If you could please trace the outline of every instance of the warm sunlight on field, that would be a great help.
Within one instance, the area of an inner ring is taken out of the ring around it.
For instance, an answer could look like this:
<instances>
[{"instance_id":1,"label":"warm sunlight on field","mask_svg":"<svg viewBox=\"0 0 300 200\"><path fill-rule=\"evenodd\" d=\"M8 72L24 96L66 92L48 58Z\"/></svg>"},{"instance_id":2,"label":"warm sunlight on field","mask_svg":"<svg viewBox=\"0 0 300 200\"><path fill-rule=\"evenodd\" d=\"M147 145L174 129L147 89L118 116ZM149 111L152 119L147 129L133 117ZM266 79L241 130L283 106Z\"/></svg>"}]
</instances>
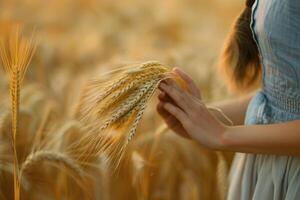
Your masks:
<instances>
[{"instance_id":1,"label":"warm sunlight on field","mask_svg":"<svg viewBox=\"0 0 300 200\"><path fill-rule=\"evenodd\" d=\"M116 170L109 158L115 151L108 153L101 148L97 154L92 154L85 143L86 137L92 130L77 118L78 105L88 80L114 68L154 60L172 67L180 67L194 78L202 92L203 99L207 102L223 99L229 96L224 82L217 69L220 51L230 25L243 6L243 2L238 0L223 1L219 0L154 0L150 1L128 0L52 0L48 1L30 0L17 1L1 0L0 5L0 33L6 32L6 27L14 22L22 23L25 33L30 33L32 27L36 28L36 40L38 44L20 89L20 99L17 98L18 89L12 83L15 76L13 70L10 77L3 67L0 68L0 199L14 199L14 154L11 147L12 133L16 124L16 137L15 144L21 176L20 181L20 195L22 200L74 199L133 200L173 200L224 199L227 185L227 174L232 156L214 152L173 134L170 130L160 131L162 121L156 112L156 95L148 104L136 135L126 148L125 159ZM11 112L12 104L16 112ZM26 62L20 59L21 65Z\"/></svg>"}]
</instances>

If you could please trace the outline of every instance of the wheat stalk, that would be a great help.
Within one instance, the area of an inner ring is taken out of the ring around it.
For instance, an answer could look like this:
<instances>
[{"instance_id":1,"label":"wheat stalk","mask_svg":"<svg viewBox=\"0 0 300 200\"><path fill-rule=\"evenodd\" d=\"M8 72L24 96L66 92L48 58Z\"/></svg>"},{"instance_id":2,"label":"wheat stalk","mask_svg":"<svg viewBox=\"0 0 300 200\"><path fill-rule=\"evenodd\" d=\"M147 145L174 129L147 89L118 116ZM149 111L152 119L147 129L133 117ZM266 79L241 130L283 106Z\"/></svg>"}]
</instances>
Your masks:
<instances>
[{"instance_id":1,"label":"wheat stalk","mask_svg":"<svg viewBox=\"0 0 300 200\"><path fill-rule=\"evenodd\" d=\"M19 170L18 163L18 159L16 149L16 143L18 131L19 117L20 91L20 86L23 80L29 64L35 51L36 47L36 43L34 39L34 32L29 39L25 38L21 33L21 29L19 25L14 26L9 28L6 34L1 38L0 43L0 55L5 71L9 74L10 82L11 110L12 108L12 146L14 157L14 182L15 200L20 200L20 187L18 171Z\"/></svg>"}]
</instances>

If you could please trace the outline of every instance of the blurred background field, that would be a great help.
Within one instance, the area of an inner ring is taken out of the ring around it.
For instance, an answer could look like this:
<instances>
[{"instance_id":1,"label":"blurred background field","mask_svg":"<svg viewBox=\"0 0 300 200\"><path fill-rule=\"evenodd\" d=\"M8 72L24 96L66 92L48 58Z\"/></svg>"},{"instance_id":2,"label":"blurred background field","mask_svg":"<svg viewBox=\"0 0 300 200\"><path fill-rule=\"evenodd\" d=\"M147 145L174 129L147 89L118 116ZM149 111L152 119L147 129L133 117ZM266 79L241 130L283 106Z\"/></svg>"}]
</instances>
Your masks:
<instances>
[{"instance_id":1,"label":"blurred background field","mask_svg":"<svg viewBox=\"0 0 300 200\"><path fill-rule=\"evenodd\" d=\"M78 122L73 119L74 110L80 95L80 90L89 78L122 65L151 60L157 60L170 66L179 67L191 75L201 89L203 98L207 102L224 99L230 96L223 80L217 70L218 61L223 42L234 19L243 7L243 0L212 0L208 1L200 0L118 0L23 0L16 1L0 0L0 27L15 20L29 27L36 27L39 35L39 45L22 86L21 97L21 129L19 149L24 158L30 151L33 135L40 128L46 115L50 124L42 131L53 134L62 131L72 134L84 134ZM128 163L122 167L118 174L113 174L109 167L102 162L98 163L97 170L90 172L96 180L87 182L88 191L84 192L69 179L65 179L46 164L40 164L36 173L40 176L27 180L33 183L22 192L24 199L143 199L182 199L186 200L199 199L223 199L226 192L226 179L231 155L221 155L192 143L169 132L158 136L154 133L162 122L155 110L155 97L147 110L138 131L138 136L130 146L127 153L130 158ZM8 147L9 117L9 102L8 77L1 68L0 76L0 199L13 199L12 180ZM59 178L51 180L54 175ZM51 115L46 114L50 109Z\"/></svg>"}]
</instances>

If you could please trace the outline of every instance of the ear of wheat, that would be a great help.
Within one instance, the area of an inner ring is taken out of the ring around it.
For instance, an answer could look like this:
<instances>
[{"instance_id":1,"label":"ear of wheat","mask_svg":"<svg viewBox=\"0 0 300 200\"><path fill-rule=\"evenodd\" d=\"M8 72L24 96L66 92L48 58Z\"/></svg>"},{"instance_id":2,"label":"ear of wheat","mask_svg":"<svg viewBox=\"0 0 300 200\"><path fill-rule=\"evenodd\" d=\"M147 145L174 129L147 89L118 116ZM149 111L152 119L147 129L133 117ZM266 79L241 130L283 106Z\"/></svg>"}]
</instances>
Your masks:
<instances>
[{"instance_id":1,"label":"ear of wheat","mask_svg":"<svg viewBox=\"0 0 300 200\"><path fill-rule=\"evenodd\" d=\"M14 155L14 181L15 199L18 200L20 197L20 186L18 172L19 169L18 164L18 159L16 149L16 142L18 131L18 126L20 95L20 85L24 77L28 66L31 60L36 48L36 43L34 39L34 32L29 39L24 37L22 33L21 29L19 25L15 25L8 28L7 32L3 35L0 41L0 55L5 71L9 74L10 82L11 110L12 109L12 147Z\"/></svg>"},{"instance_id":2,"label":"ear of wheat","mask_svg":"<svg viewBox=\"0 0 300 200\"><path fill-rule=\"evenodd\" d=\"M83 178L85 176L84 172L79 164L75 162L72 158L63 153L53 151L49 151L42 150L34 152L27 156L26 160L22 163L20 170L20 174L21 178L23 178L23 174L34 165L38 164L44 161L46 161L50 162L64 165L67 169L71 171L70 175L71 173L76 174L79 178Z\"/></svg>"},{"instance_id":3,"label":"ear of wheat","mask_svg":"<svg viewBox=\"0 0 300 200\"><path fill-rule=\"evenodd\" d=\"M171 71L171 68L165 66L157 62L149 62L143 63L137 66L124 68L113 71L109 80L105 81L101 80L101 78L93 80L86 88L83 96L78 107L78 112L77 114L82 122L89 125L91 131L86 137L84 148L89 150L78 153L83 157L86 158L92 155L97 154L101 151L105 151L111 159L116 167L117 167L121 160L126 146L128 145L136 133L137 127L143 115L149 100L157 88L160 81L166 78L174 76Z\"/></svg>"}]
</instances>

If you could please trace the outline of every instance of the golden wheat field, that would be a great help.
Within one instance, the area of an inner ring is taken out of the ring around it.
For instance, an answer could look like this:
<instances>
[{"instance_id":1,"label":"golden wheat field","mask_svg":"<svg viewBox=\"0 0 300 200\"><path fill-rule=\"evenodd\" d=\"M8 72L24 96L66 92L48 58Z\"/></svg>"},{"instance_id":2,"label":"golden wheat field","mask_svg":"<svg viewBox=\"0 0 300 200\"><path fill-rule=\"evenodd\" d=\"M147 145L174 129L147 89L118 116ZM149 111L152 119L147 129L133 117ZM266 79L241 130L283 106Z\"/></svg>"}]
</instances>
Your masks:
<instances>
[{"instance_id":1,"label":"golden wheat field","mask_svg":"<svg viewBox=\"0 0 300 200\"><path fill-rule=\"evenodd\" d=\"M170 76L169 72L174 67L179 67L191 75L200 88L205 102L223 99L230 96L225 84L217 69L220 51L229 28L236 16L242 8L244 2L237 0L222 1L218 0L148 0L53 0L49 1L33 0L22 0L18 1L0 0L0 9L1 58L0 79L0 200L73 200L77 199L106 200L218 200L225 199L228 173L232 156L207 149L194 142L182 138L166 128L156 111L156 88L160 80Z\"/></svg>"}]
</instances>

